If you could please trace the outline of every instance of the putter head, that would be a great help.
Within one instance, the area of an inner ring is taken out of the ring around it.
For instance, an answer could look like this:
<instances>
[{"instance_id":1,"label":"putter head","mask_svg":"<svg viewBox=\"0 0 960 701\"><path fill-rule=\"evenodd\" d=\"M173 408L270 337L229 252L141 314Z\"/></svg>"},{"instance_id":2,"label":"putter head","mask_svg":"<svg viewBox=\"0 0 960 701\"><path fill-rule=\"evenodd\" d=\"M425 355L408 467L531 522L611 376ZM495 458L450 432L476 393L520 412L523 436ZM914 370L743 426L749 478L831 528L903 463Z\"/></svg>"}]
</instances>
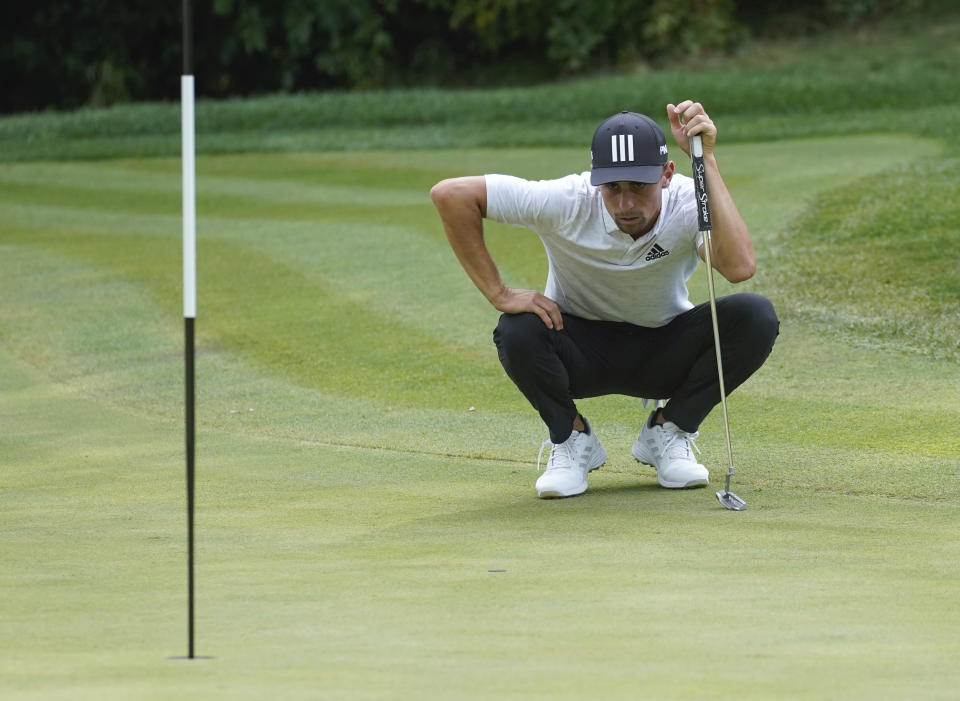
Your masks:
<instances>
[{"instance_id":1,"label":"putter head","mask_svg":"<svg viewBox=\"0 0 960 701\"><path fill-rule=\"evenodd\" d=\"M727 509L737 511L744 511L747 507L746 502L735 494L727 490L720 490L716 492L716 496L720 503Z\"/></svg>"}]
</instances>

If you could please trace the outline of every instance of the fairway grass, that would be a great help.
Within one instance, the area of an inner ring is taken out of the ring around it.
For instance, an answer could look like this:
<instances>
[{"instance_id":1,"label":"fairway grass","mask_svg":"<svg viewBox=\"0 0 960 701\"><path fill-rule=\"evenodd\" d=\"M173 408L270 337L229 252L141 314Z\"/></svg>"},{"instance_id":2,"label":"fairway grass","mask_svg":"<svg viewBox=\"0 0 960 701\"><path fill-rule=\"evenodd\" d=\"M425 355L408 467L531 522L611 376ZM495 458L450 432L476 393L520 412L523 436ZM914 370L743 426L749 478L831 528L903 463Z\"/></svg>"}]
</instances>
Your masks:
<instances>
[{"instance_id":1,"label":"fairway grass","mask_svg":"<svg viewBox=\"0 0 960 701\"><path fill-rule=\"evenodd\" d=\"M582 498L545 502L535 499L535 456L546 431L501 371L489 336L497 317L455 262L426 194L441 177L492 171L546 178L586 167L584 151L535 149L205 156L198 161L199 268L198 363L198 654L212 659L171 660L186 653L181 324L179 292L179 161L170 159L8 164L0 175L0 418L0 505L0 697L7 699L409 699L953 698L960 685L960 541L956 538L960 492L960 367L954 360L898 351L895 341L811 318L797 302L795 277L776 275L786 246L806 243L794 229L825 190L857 194L861 178L939 156L942 145L899 135L727 146L720 164L756 238L762 276L737 287L771 295L785 323L768 365L730 398L737 492L750 506L744 513L725 512L712 496L724 473L721 418L710 415L698 440L713 480L707 490L667 491L628 452L644 414L637 400L611 396L579 402L611 456ZM491 224L487 239L509 283L541 287L546 265L535 235ZM707 296L699 275L690 284L696 301Z\"/></svg>"},{"instance_id":2,"label":"fairway grass","mask_svg":"<svg viewBox=\"0 0 960 701\"><path fill-rule=\"evenodd\" d=\"M791 484L760 488L748 472L737 489L751 504L741 515L721 510L708 490L667 492L620 454L591 478L591 490L581 498L543 504L532 497L532 467L503 460L450 458L407 451L360 449L208 432L199 455L198 654L215 658L190 662L166 659L185 654L181 435L174 427L98 405L49 384L31 382L21 366L3 358L3 412L11 432L43 450L22 450L4 478L5 532L0 550L9 567L2 576L5 640L0 670L5 699L112 698L464 698L950 698L957 685L957 578L956 501L843 494ZM822 472L814 456L799 456L787 469ZM763 446L738 439L738 449L758 462ZM781 466L765 466L771 479Z\"/></svg>"}]
</instances>

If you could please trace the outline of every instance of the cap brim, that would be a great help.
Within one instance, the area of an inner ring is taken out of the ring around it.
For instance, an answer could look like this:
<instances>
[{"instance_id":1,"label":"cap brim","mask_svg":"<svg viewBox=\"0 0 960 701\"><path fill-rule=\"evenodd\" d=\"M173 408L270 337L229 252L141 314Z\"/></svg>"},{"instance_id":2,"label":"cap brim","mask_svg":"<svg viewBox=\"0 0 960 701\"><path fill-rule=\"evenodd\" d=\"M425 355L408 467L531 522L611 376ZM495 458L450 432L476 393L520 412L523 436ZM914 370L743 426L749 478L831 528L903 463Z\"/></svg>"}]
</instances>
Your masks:
<instances>
[{"instance_id":1,"label":"cap brim","mask_svg":"<svg viewBox=\"0 0 960 701\"><path fill-rule=\"evenodd\" d=\"M592 169L590 179L592 185L596 186L608 183L621 181L647 183L655 183L659 181L663 173L663 165L654 165L650 166L640 166L597 168Z\"/></svg>"}]
</instances>

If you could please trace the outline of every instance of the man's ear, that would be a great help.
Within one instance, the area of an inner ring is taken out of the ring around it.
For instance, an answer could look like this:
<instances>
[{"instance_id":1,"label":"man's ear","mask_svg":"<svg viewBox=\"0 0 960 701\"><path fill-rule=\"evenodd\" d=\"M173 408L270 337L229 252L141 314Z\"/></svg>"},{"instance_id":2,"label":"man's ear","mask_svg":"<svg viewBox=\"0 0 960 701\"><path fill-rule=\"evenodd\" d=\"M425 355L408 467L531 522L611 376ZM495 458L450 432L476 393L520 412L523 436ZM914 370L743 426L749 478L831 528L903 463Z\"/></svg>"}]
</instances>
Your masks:
<instances>
[{"instance_id":1,"label":"man's ear","mask_svg":"<svg viewBox=\"0 0 960 701\"><path fill-rule=\"evenodd\" d=\"M664 167L663 173L661 177L661 187L664 189L668 187L674 173L675 169L675 164L673 161L669 161Z\"/></svg>"}]
</instances>

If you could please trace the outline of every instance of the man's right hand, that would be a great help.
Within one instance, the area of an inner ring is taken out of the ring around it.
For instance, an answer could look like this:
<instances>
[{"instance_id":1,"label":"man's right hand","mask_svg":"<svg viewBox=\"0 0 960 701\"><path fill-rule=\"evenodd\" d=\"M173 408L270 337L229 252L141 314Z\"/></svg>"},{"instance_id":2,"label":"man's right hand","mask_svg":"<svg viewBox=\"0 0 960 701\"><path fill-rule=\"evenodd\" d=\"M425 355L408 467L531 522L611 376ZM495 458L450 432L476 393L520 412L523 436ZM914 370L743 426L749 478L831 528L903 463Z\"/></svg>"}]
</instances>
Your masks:
<instances>
[{"instance_id":1,"label":"man's right hand","mask_svg":"<svg viewBox=\"0 0 960 701\"><path fill-rule=\"evenodd\" d=\"M528 312L537 314L546 326L551 329L559 330L563 329L563 319L559 308L555 301L534 290L516 289L504 287L502 292L496 299L491 300L498 311L514 314Z\"/></svg>"}]
</instances>

